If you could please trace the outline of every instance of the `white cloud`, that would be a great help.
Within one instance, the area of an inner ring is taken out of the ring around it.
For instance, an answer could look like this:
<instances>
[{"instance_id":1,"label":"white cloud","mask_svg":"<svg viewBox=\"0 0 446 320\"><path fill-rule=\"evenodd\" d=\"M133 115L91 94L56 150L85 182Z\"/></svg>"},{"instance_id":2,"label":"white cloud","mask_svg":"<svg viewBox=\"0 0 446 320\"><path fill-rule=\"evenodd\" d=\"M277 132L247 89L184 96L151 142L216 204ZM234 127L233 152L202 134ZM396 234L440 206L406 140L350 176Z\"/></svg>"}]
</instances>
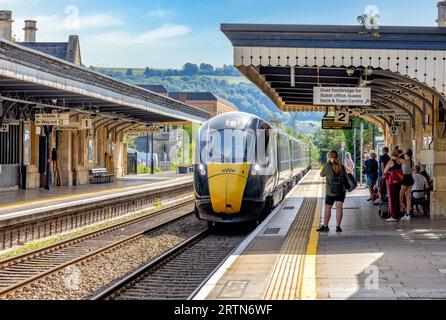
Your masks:
<instances>
[{"instance_id":1,"label":"white cloud","mask_svg":"<svg viewBox=\"0 0 446 320\"><path fill-rule=\"evenodd\" d=\"M107 14L100 14L94 15L84 16L80 15L79 20L79 29L86 29L101 28L117 26L121 26L125 24L125 20L119 17L114 16ZM70 30L69 26L65 23L66 28ZM65 21L68 19L66 17Z\"/></svg>"},{"instance_id":2,"label":"white cloud","mask_svg":"<svg viewBox=\"0 0 446 320\"><path fill-rule=\"evenodd\" d=\"M147 13L148 16L153 17L160 18L164 18L169 16L173 13L171 11L162 9L157 9L159 10L154 10Z\"/></svg>"},{"instance_id":3,"label":"white cloud","mask_svg":"<svg viewBox=\"0 0 446 320\"><path fill-rule=\"evenodd\" d=\"M86 42L93 44L101 44L101 45L126 47L131 46L157 46L162 45L161 41L180 37L187 34L192 30L188 27L183 25L166 24L158 28L147 31L140 34L133 34L125 31L121 31L97 34L85 39Z\"/></svg>"}]
</instances>

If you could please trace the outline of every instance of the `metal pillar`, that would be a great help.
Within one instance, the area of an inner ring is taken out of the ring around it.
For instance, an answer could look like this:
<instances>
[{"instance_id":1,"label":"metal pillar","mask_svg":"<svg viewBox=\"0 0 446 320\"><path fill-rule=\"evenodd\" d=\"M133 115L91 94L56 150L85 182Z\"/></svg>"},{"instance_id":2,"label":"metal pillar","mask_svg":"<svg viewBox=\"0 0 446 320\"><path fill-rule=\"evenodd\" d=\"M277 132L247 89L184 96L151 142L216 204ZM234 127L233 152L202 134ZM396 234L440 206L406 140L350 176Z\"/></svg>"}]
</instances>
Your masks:
<instances>
[{"instance_id":1,"label":"metal pillar","mask_svg":"<svg viewBox=\"0 0 446 320\"><path fill-rule=\"evenodd\" d=\"M364 125L365 124L361 123L360 132L360 186L363 187L363 149L363 143L364 129Z\"/></svg>"},{"instance_id":2,"label":"metal pillar","mask_svg":"<svg viewBox=\"0 0 446 320\"><path fill-rule=\"evenodd\" d=\"M146 136L146 168L150 167L149 166L149 134L147 131Z\"/></svg>"},{"instance_id":3,"label":"metal pillar","mask_svg":"<svg viewBox=\"0 0 446 320\"><path fill-rule=\"evenodd\" d=\"M152 126L151 139L151 174L153 175L155 173L154 170L154 129Z\"/></svg>"},{"instance_id":4,"label":"metal pillar","mask_svg":"<svg viewBox=\"0 0 446 320\"><path fill-rule=\"evenodd\" d=\"M45 168L46 174L46 178L45 189L47 190L51 190L51 140L52 126L45 126L44 129L46 137L45 142L46 146L45 147L46 151L45 155L46 159L46 164Z\"/></svg>"},{"instance_id":5,"label":"metal pillar","mask_svg":"<svg viewBox=\"0 0 446 320\"><path fill-rule=\"evenodd\" d=\"M354 153L353 157L354 167L354 175L356 179L356 177L357 159L357 130L358 129L354 128L354 138L353 136L354 144L354 149L353 153Z\"/></svg>"}]
</instances>

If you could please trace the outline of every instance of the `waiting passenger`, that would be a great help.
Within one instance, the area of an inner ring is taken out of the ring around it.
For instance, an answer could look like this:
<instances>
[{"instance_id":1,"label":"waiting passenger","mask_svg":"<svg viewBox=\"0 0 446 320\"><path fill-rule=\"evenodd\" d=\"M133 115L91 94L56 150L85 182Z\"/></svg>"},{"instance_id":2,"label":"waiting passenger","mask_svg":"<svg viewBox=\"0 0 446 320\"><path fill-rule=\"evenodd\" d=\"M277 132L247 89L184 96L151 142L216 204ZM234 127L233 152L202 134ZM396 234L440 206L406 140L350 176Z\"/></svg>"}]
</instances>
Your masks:
<instances>
[{"instance_id":1,"label":"waiting passenger","mask_svg":"<svg viewBox=\"0 0 446 320\"><path fill-rule=\"evenodd\" d=\"M383 175L386 179L386 184L388 199L388 203L389 213L390 217L385 221L389 222L395 222L399 220L400 209L399 204L399 195L401 187L401 183L403 179L403 175L400 162L399 156L399 152L395 150L392 154L391 160L387 164L386 168L384 170Z\"/></svg>"},{"instance_id":2,"label":"waiting passenger","mask_svg":"<svg viewBox=\"0 0 446 320\"><path fill-rule=\"evenodd\" d=\"M326 192L325 207L324 224L316 231L321 232L329 232L329 224L331 216L331 210L335 202L336 204L336 224L337 222L336 232L342 232L341 225L343 217L343 205L346 195L345 180L346 182L346 172L345 167L341 165L336 150L329 153L329 161L324 165L320 174L322 177L326 177Z\"/></svg>"},{"instance_id":3,"label":"waiting passenger","mask_svg":"<svg viewBox=\"0 0 446 320\"><path fill-rule=\"evenodd\" d=\"M400 162L402 165L402 169L404 177L401 188L399 198L400 196L400 204L401 212L406 214L400 221L406 221L410 220L411 208L411 195L412 187L414 183L414 180L412 176L413 170L412 171L413 162L412 158L413 154L412 150L408 148L407 152L400 156Z\"/></svg>"},{"instance_id":4,"label":"waiting passenger","mask_svg":"<svg viewBox=\"0 0 446 320\"><path fill-rule=\"evenodd\" d=\"M355 165L352 160L351 155L348 151L345 155L344 166L348 174L356 175L354 173L355 169Z\"/></svg>"},{"instance_id":5,"label":"waiting passenger","mask_svg":"<svg viewBox=\"0 0 446 320\"><path fill-rule=\"evenodd\" d=\"M366 175L367 179L366 178L367 185L369 189L370 194L370 198L366 201L370 201L374 200L374 188L376 184L378 177L378 163L376 159L376 154L372 151L371 150L369 157L369 159L365 161L364 166L364 171Z\"/></svg>"},{"instance_id":6,"label":"waiting passenger","mask_svg":"<svg viewBox=\"0 0 446 320\"><path fill-rule=\"evenodd\" d=\"M420 174L426 178L429 184L429 189L432 188L432 180L428 173L427 174L426 165L421 165L420 167L421 169Z\"/></svg>"},{"instance_id":7,"label":"waiting passenger","mask_svg":"<svg viewBox=\"0 0 446 320\"><path fill-rule=\"evenodd\" d=\"M415 172L413 175L414 185L413 183L412 190L415 191L421 191L428 190L430 187L428 179L426 179L426 177L421 174L421 169L420 165L416 165L415 168ZM413 198L417 199L421 199L426 198L426 193L424 192L413 192ZM428 211L426 207L423 207L423 212L425 215Z\"/></svg>"}]
</instances>

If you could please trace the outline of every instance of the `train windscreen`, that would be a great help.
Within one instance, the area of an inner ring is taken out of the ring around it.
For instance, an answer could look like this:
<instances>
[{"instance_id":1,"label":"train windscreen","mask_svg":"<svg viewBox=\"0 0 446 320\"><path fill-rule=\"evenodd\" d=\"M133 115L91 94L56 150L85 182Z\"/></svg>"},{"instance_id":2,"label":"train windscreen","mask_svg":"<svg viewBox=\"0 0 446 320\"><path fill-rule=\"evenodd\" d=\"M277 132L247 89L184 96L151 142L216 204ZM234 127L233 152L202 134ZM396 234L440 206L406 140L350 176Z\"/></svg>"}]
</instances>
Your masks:
<instances>
[{"instance_id":1,"label":"train windscreen","mask_svg":"<svg viewBox=\"0 0 446 320\"><path fill-rule=\"evenodd\" d=\"M254 158L255 140L253 133L249 130L227 129L219 130L204 131L207 136L201 138L200 144L201 148L200 157L202 163L242 163L246 162L250 163Z\"/></svg>"}]
</instances>

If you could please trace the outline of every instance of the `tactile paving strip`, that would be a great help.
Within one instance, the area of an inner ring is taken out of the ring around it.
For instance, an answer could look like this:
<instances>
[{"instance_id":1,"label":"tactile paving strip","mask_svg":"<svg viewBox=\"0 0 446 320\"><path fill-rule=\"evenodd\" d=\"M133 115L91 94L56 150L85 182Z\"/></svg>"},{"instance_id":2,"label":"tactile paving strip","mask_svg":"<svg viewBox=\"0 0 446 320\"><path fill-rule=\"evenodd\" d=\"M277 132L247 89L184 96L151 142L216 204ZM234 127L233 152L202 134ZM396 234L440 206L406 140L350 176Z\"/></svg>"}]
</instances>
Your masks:
<instances>
[{"instance_id":1,"label":"tactile paving strip","mask_svg":"<svg viewBox=\"0 0 446 320\"><path fill-rule=\"evenodd\" d=\"M296 220L291 227L286 240L282 247L279 257L274 268L266 291L264 297L265 300L289 300L300 299L303 278L304 266L308 242L312 227L318 201L318 197L308 197L304 199ZM318 186L313 186L308 193L313 194L317 194L317 190Z\"/></svg>"}]
</instances>

